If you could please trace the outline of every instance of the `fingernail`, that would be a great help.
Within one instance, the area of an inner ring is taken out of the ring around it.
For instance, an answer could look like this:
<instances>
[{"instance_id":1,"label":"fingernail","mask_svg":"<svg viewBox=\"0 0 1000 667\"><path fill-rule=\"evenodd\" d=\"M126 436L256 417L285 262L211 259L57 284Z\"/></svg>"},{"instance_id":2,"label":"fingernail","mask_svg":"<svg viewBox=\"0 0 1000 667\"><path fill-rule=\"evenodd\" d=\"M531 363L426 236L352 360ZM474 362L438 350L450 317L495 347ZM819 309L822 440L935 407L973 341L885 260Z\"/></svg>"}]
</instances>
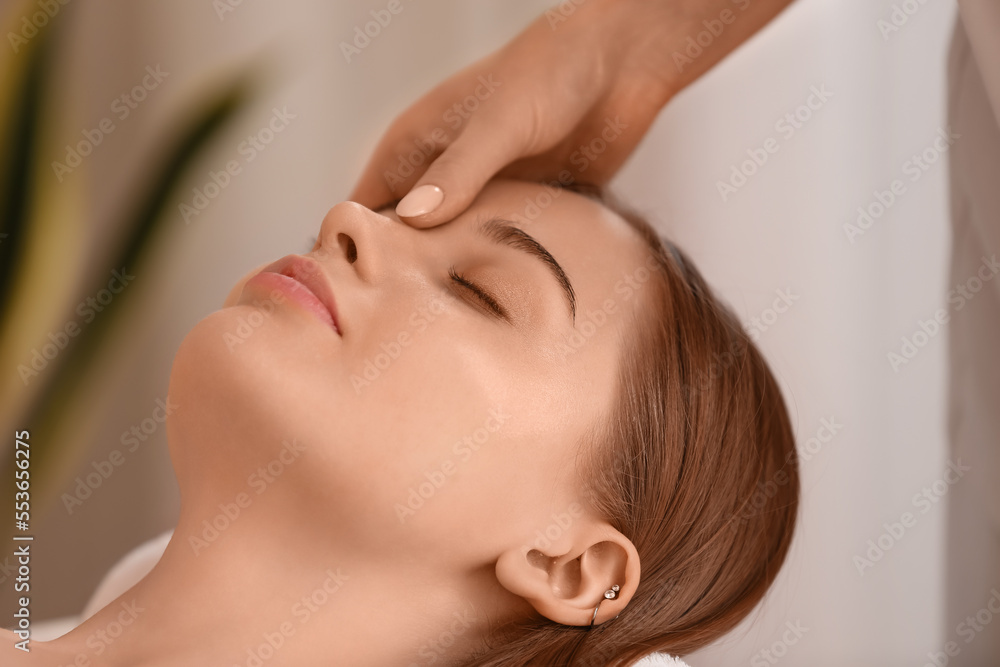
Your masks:
<instances>
[{"instance_id":1,"label":"fingernail","mask_svg":"<svg viewBox=\"0 0 1000 667\"><path fill-rule=\"evenodd\" d=\"M401 217L414 217L426 214L437 208L443 200L445 194L439 187L429 184L424 184L412 190L400 200L395 210L397 215Z\"/></svg>"}]
</instances>

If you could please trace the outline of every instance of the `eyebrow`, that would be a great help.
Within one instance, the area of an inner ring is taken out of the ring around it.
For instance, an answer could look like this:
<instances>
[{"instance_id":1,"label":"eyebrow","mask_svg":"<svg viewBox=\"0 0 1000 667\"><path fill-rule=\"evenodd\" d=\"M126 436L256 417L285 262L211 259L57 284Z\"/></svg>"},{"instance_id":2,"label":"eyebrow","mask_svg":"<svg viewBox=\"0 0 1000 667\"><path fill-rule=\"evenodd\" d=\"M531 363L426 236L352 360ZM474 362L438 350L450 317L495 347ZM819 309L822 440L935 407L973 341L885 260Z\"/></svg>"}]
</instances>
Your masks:
<instances>
[{"instance_id":1,"label":"eyebrow","mask_svg":"<svg viewBox=\"0 0 1000 667\"><path fill-rule=\"evenodd\" d=\"M525 231L515 226L514 222L501 218L494 217L486 220L477 227L477 232L495 244L514 248L542 261L552 274L562 289L567 300L572 319L575 324L576 297L573 287L566 273L552 255L538 241Z\"/></svg>"}]
</instances>

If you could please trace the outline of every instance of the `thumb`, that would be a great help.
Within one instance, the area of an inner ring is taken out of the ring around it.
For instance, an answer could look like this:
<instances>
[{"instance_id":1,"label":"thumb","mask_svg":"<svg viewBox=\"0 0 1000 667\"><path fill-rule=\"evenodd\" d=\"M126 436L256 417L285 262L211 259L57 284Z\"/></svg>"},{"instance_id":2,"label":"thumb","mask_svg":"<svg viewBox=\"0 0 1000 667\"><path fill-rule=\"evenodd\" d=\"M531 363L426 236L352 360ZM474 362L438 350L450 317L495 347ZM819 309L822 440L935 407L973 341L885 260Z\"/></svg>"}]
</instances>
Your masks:
<instances>
[{"instance_id":1,"label":"thumb","mask_svg":"<svg viewBox=\"0 0 1000 667\"><path fill-rule=\"evenodd\" d=\"M522 156L524 142L517 128L501 122L488 122L481 116L478 120L474 117L469 122L462 134L446 148L428 168L407 195L402 198L395 209L397 215L413 226L423 228L432 227L450 220L465 211L488 181L507 164Z\"/></svg>"}]
</instances>

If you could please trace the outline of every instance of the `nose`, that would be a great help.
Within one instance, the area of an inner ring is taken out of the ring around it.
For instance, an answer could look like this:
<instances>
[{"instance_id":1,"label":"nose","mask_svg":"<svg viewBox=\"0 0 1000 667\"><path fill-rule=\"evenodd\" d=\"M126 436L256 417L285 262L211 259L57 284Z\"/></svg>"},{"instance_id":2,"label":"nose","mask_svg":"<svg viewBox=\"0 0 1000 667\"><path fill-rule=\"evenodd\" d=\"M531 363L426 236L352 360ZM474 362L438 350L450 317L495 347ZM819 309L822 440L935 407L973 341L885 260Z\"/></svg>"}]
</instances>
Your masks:
<instances>
[{"instance_id":1,"label":"nose","mask_svg":"<svg viewBox=\"0 0 1000 667\"><path fill-rule=\"evenodd\" d=\"M385 257L391 250L387 248L386 237L392 234L392 226L397 224L357 203L345 201L330 209L323 221L314 251L318 259L342 259L351 265L360 278L368 283L376 280L386 265Z\"/></svg>"}]
</instances>

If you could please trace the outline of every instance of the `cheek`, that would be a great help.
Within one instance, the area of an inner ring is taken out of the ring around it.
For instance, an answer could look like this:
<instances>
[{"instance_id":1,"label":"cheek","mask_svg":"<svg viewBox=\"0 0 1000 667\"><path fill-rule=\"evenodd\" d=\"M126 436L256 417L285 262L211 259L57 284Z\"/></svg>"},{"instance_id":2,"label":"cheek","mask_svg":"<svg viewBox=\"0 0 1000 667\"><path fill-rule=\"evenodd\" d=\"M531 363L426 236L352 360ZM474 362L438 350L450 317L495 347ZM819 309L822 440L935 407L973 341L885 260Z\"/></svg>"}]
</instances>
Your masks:
<instances>
[{"instance_id":1,"label":"cheek","mask_svg":"<svg viewBox=\"0 0 1000 667\"><path fill-rule=\"evenodd\" d=\"M403 468L414 470L435 465L434 459L466 430L474 415L498 401L497 394L505 389L495 381L491 370L496 364L486 364L479 353L451 337L446 338L430 329L404 345L397 343L395 348L380 343L354 358L345 359L348 375L347 402L350 407L347 419L354 421L364 420L366 440L378 446L366 450L380 456L397 457Z\"/></svg>"},{"instance_id":2,"label":"cheek","mask_svg":"<svg viewBox=\"0 0 1000 667\"><path fill-rule=\"evenodd\" d=\"M454 479L469 472L475 451L487 445L493 447L499 433L496 415L509 413L512 401L520 400L513 377L495 358L489 358L480 346L461 335L461 323L442 318L441 327L431 326L401 343L396 336L372 336L374 342L345 360L347 382L341 393L342 403L327 418L328 433L336 434L329 443L327 480L335 478L346 494L359 500L351 506L363 506L368 519L390 530L406 525L409 511L422 506L421 499L454 493ZM441 486L447 480L448 490Z\"/></svg>"},{"instance_id":3,"label":"cheek","mask_svg":"<svg viewBox=\"0 0 1000 667\"><path fill-rule=\"evenodd\" d=\"M322 324L309 321L310 315L276 307L269 312L250 305L239 305L214 312L199 322L186 336L175 355L170 378L170 397L183 407L175 413L175 423L186 435L178 442L202 441L199 446L209 448L205 455L230 457L236 473L241 466L256 466L256 453L286 438L297 437L299 429L315 420L311 395L331 395L334 383L335 355Z\"/></svg>"},{"instance_id":4,"label":"cheek","mask_svg":"<svg viewBox=\"0 0 1000 667\"><path fill-rule=\"evenodd\" d=\"M368 539L384 540L384 548L406 548L447 558L452 555L443 547L460 534L475 543L490 544L501 538L496 519L502 513L507 523L520 524L537 515L538 508L552 506L552 496L565 487L564 475L571 476L578 424L565 425L563 417L538 407L554 401L520 385L517 377L506 376L503 369L472 363L459 346L442 344L440 351L414 348L409 359L402 357L361 395L361 401L343 417L351 421L345 430L361 440L338 439L332 446L328 463L332 467L318 483L335 479L338 491L332 502L352 506L358 515L351 519L359 530L367 528ZM424 364L437 370L431 376L423 372ZM526 523L518 528L527 535L533 530Z\"/></svg>"}]
</instances>

